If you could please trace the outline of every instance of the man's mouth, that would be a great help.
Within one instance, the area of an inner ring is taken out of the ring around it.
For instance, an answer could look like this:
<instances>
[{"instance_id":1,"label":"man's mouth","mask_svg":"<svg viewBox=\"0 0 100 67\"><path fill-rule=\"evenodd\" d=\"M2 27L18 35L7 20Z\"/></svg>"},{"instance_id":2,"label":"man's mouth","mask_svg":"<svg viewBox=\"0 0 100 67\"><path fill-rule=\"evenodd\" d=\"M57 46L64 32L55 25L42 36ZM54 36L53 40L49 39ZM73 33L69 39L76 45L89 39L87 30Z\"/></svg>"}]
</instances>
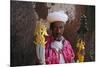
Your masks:
<instances>
[{"instance_id":1,"label":"man's mouth","mask_svg":"<svg viewBox=\"0 0 100 67\"><path fill-rule=\"evenodd\" d=\"M55 39L58 41L62 40L61 39L62 34L60 33L56 33L55 37L56 35Z\"/></svg>"},{"instance_id":2,"label":"man's mouth","mask_svg":"<svg viewBox=\"0 0 100 67\"><path fill-rule=\"evenodd\" d=\"M61 36L63 34L59 33L56 33L56 36Z\"/></svg>"}]
</instances>

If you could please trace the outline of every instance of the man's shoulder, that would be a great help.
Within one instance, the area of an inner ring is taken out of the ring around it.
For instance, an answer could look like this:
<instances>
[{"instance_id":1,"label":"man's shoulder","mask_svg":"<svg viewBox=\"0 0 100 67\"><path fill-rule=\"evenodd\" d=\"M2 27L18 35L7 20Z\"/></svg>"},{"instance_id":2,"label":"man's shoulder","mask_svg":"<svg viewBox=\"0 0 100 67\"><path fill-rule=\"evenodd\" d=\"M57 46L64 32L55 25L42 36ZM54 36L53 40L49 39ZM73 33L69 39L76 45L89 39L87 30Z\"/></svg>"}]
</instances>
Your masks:
<instances>
[{"instance_id":1,"label":"man's shoulder","mask_svg":"<svg viewBox=\"0 0 100 67\"><path fill-rule=\"evenodd\" d=\"M63 42L66 43L70 43L70 41L66 39L64 39Z\"/></svg>"},{"instance_id":2,"label":"man's shoulder","mask_svg":"<svg viewBox=\"0 0 100 67\"><path fill-rule=\"evenodd\" d=\"M51 36L46 36L46 41L54 40L53 39L53 37Z\"/></svg>"},{"instance_id":3,"label":"man's shoulder","mask_svg":"<svg viewBox=\"0 0 100 67\"><path fill-rule=\"evenodd\" d=\"M65 45L63 46L71 47L71 45L70 41L66 40L65 38L63 44Z\"/></svg>"},{"instance_id":4,"label":"man's shoulder","mask_svg":"<svg viewBox=\"0 0 100 67\"><path fill-rule=\"evenodd\" d=\"M52 41L52 37L50 36L46 36L46 47L49 47Z\"/></svg>"}]
</instances>

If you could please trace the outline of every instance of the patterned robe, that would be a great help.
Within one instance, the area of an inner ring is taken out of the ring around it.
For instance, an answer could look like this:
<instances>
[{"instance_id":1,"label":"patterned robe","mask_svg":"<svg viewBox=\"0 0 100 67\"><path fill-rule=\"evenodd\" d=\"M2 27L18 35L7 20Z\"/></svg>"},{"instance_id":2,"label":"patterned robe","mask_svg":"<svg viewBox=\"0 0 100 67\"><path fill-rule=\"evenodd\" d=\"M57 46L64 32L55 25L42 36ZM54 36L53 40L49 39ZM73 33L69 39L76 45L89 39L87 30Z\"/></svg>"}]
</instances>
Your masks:
<instances>
[{"instance_id":1,"label":"patterned robe","mask_svg":"<svg viewBox=\"0 0 100 67\"><path fill-rule=\"evenodd\" d=\"M66 63L70 63L74 61L74 57L75 57L73 50L69 41L68 41L63 38L62 39L62 44L63 44L61 48L62 49L57 50L56 48L52 48L52 44L53 46L52 42L53 44L54 40L52 36L48 36L50 37L47 37L46 41L47 39L47 42L45 48L45 60L46 64L53 64ZM61 61L62 61L62 62L61 63Z\"/></svg>"}]
</instances>

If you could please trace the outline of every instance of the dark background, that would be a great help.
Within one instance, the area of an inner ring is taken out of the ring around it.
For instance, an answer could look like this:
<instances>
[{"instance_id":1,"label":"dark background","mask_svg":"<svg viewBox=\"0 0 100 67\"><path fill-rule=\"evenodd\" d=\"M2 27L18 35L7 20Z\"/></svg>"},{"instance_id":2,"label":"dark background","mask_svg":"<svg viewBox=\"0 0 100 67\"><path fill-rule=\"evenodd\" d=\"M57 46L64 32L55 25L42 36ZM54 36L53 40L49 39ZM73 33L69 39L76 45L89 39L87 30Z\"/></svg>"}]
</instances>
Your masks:
<instances>
[{"instance_id":1,"label":"dark background","mask_svg":"<svg viewBox=\"0 0 100 67\"><path fill-rule=\"evenodd\" d=\"M10 20L11 20L10 27L10 31L11 35L10 33L11 40L10 38L11 48L10 46L11 52L11 57L10 55L11 62L11 66L32 65L36 65L38 60L36 59L35 46L33 44L34 36L33 38L33 33L36 21L37 21L37 17L35 11L36 11L40 19L41 18L46 19L46 15L47 17L49 7L46 6L46 3L41 3L37 2L37 3L28 2L16 1L11 1L10 10L11 8L10 15L11 13ZM83 5L74 5L75 7L76 12L75 17L75 19L70 21L70 23L67 23L65 27L64 37L71 42L73 48L75 53L76 53L76 52L75 48L76 49L75 45L76 47L77 35L78 37L77 30L79 29L80 25L80 19L81 15L85 14L86 15L88 19L87 24L89 30L85 35L86 49L85 62L95 61L95 6ZM35 8L33 8L33 5L35 4Z\"/></svg>"}]
</instances>

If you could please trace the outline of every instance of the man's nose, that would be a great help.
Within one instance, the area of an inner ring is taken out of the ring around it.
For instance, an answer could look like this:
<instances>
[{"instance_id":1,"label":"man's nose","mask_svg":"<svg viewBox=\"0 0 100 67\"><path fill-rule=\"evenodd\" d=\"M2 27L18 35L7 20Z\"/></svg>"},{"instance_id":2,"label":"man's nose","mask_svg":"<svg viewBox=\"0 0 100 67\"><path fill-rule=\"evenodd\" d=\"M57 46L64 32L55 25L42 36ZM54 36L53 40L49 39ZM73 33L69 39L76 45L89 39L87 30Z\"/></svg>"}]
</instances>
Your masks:
<instances>
[{"instance_id":1,"label":"man's nose","mask_svg":"<svg viewBox=\"0 0 100 67\"><path fill-rule=\"evenodd\" d=\"M60 29L58 28L57 27L57 32L60 33Z\"/></svg>"}]
</instances>

